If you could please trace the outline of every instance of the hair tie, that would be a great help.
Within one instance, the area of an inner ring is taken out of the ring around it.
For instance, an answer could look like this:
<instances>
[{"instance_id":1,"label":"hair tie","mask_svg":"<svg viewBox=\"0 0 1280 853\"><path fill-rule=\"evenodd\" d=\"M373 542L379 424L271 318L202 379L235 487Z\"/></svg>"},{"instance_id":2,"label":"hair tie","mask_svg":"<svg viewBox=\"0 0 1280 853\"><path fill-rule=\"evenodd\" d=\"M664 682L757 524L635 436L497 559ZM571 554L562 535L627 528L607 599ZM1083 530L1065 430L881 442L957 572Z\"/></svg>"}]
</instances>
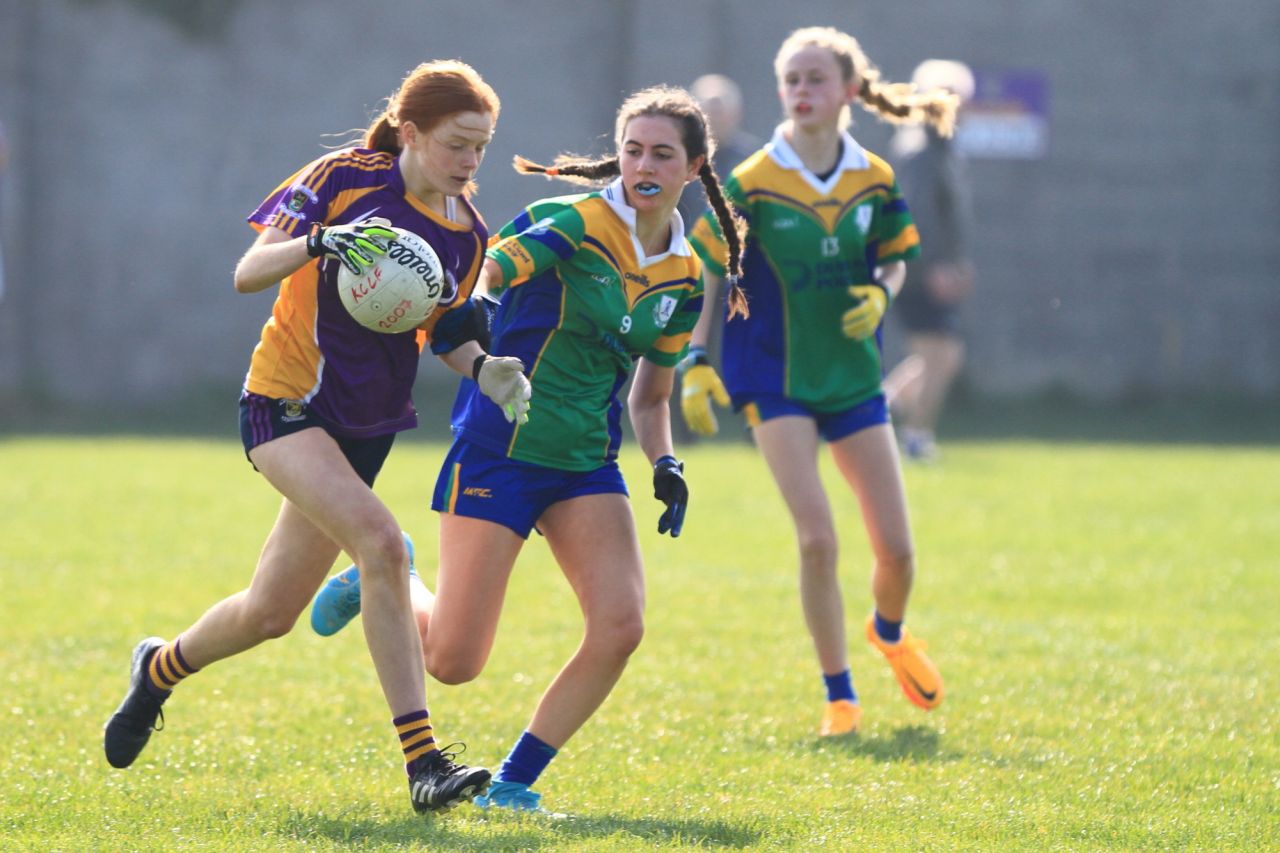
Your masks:
<instances>
[{"instance_id":1,"label":"hair tie","mask_svg":"<svg viewBox=\"0 0 1280 853\"><path fill-rule=\"evenodd\" d=\"M557 176L561 173L558 167L553 166L545 168L544 174L548 176Z\"/></svg>"}]
</instances>

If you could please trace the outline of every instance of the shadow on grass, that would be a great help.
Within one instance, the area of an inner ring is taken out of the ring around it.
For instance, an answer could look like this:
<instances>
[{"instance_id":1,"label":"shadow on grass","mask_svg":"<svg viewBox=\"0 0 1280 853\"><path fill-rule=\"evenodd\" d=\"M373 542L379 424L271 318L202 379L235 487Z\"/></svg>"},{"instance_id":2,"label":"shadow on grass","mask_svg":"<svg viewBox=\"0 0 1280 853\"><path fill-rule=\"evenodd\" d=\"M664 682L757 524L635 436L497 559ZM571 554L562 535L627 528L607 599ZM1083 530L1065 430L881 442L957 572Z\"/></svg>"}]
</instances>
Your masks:
<instances>
[{"instance_id":1,"label":"shadow on grass","mask_svg":"<svg viewBox=\"0 0 1280 853\"><path fill-rule=\"evenodd\" d=\"M884 763L907 761L932 762L955 761L959 756L954 753L944 752L941 748L939 735L934 729L919 725L911 725L898 728L888 737L863 734L853 734L840 737L822 738L806 742L806 746L813 752L823 751L862 756Z\"/></svg>"},{"instance_id":2,"label":"shadow on grass","mask_svg":"<svg viewBox=\"0 0 1280 853\"><path fill-rule=\"evenodd\" d=\"M647 845L676 842L703 848L750 848L759 844L761 837L758 831L723 821L691 819L576 817L558 820L543 816L502 813L491 816L473 812L467 815L409 817L388 821L320 815L294 814L282 828L282 835L295 840L321 837L343 844L364 847L371 844L419 849L425 844L432 848L465 851L556 849L568 839L608 838Z\"/></svg>"}]
</instances>

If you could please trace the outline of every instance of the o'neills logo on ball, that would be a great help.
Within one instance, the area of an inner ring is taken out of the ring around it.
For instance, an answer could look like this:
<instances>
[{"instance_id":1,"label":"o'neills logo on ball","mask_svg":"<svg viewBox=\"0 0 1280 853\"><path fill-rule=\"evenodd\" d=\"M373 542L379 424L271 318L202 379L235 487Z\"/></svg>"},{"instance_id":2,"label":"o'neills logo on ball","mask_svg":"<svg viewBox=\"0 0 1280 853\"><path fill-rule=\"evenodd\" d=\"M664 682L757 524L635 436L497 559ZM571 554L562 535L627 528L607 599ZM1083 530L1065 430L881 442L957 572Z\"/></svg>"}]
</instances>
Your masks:
<instances>
[{"instance_id":1,"label":"o'neills logo on ball","mask_svg":"<svg viewBox=\"0 0 1280 853\"><path fill-rule=\"evenodd\" d=\"M426 258L420 255L411 248L400 242L392 242L388 248L387 258L410 270L421 277L428 288L428 296L433 298L439 294L441 284L434 276L434 265Z\"/></svg>"},{"instance_id":2,"label":"o'neills logo on ball","mask_svg":"<svg viewBox=\"0 0 1280 853\"><path fill-rule=\"evenodd\" d=\"M372 294L381 282L382 272L381 268L375 265L362 278L351 285L350 290L353 302L358 303L364 298Z\"/></svg>"}]
</instances>

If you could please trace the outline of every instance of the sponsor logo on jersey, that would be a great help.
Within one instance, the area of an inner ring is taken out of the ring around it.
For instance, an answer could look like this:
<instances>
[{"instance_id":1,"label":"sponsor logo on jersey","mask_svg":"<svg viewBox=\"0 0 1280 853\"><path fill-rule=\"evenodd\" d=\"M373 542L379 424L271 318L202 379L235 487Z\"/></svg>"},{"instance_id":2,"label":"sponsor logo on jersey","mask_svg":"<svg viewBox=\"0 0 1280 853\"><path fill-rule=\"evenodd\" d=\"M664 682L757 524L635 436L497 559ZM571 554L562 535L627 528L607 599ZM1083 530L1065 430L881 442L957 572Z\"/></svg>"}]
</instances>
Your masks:
<instances>
[{"instance_id":1,"label":"sponsor logo on jersey","mask_svg":"<svg viewBox=\"0 0 1280 853\"><path fill-rule=\"evenodd\" d=\"M627 349L621 341L612 334L605 332L601 332L601 342L605 347L614 352L625 357L630 357Z\"/></svg>"},{"instance_id":2,"label":"sponsor logo on jersey","mask_svg":"<svg viewBox=\"0 0 1280 853\"><path fill-rule=\"evenodd\" d=\"M505 240L496 247L495 251L506 256L518 267L522 265L532 264L532 256L515 240Z\"/></svg>"},{"instance_id":3,"label":"sponsor logo on jersey","mask_svg":"<svg viewBox=\"0 0 1280 853\"><path fill-rule=\"evenodd\" d=\"M788 230L793 229L799 226L799 220L794 217L776 219L772 221L772 227L776 230Z\"/></svg>"},{"instance_id":4,"label":"sponsor logo on jersey","mask_svg":"<svg viewBox=\"0 0 1280 853\"><path fill-rule=\"evenodd\" d=\"M663 295L659 301L654 305L653 312L653 320L655 325L660 328L664 328L670 320L675 310L677 303L676 298L668 295Z\"/></svg>"},{"instance_id":5,"label":"sponsor logo on jersey","mask_svg":"<svg viewBox=\"0 0 1280 853\"><path fill-rule=\"evenodd\" d=\"M634 273L630 271L625 271L624 276L625 280L637 283L644 287L648 287L650 282L646 275Z\"/></svg>"}]
</instances>

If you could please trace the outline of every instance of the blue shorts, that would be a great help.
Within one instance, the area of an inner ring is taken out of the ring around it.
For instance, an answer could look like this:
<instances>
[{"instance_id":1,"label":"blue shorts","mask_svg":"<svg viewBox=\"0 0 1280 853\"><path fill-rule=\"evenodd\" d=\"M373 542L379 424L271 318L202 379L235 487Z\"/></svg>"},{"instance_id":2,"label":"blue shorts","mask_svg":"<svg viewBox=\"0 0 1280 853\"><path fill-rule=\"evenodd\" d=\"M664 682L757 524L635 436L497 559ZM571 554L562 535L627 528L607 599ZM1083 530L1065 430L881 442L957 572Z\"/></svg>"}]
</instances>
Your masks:
<instances>
[{"instance_id":1,"label":"blue shorts","mask_svg":"<svg viewBox=\"0 0 1280 853\"><path fill-rule=\"evenodd\" d=\"M526 539L539 518L552 505L572 498L594 494L628 494L625 483L616 462L611 461L592 471L565 471L516 460L461 439L456 439L447 454L434 491L432 510L490 521L507 527Z\"/></svg>"},{"instance_id":2,"label":"blue shorts","mask_svg":"<svg viewBox=\"0 0 1280 853\"><path fill-rule=\"evenodd\" d=\"M371 487L389 453L395 438L395 433L369 438L353 438L335 434L326 421L314 414L305 403L295 400L270 398L245 391L239 401L241 436L247 458L252 449L269 441L313 427L324 429L334 440L361 480Z\"/></svg>"},{"instance_id":3,"label":"blue shorts","mask_svg":"<svg viewBox=\"0 0 1280 853\"><path fill-rule=\"evenodd\" d=\"M868 427L888 423L890 419L884 395L877 395L848 409L835 412L817 412L802 404L781 396L759 396L740 406L750 427L754 428L765 421L781 416L794 415L808 417L815 421L819 433L826 442L835 442Z\"/></svg>"}]
</instances>

